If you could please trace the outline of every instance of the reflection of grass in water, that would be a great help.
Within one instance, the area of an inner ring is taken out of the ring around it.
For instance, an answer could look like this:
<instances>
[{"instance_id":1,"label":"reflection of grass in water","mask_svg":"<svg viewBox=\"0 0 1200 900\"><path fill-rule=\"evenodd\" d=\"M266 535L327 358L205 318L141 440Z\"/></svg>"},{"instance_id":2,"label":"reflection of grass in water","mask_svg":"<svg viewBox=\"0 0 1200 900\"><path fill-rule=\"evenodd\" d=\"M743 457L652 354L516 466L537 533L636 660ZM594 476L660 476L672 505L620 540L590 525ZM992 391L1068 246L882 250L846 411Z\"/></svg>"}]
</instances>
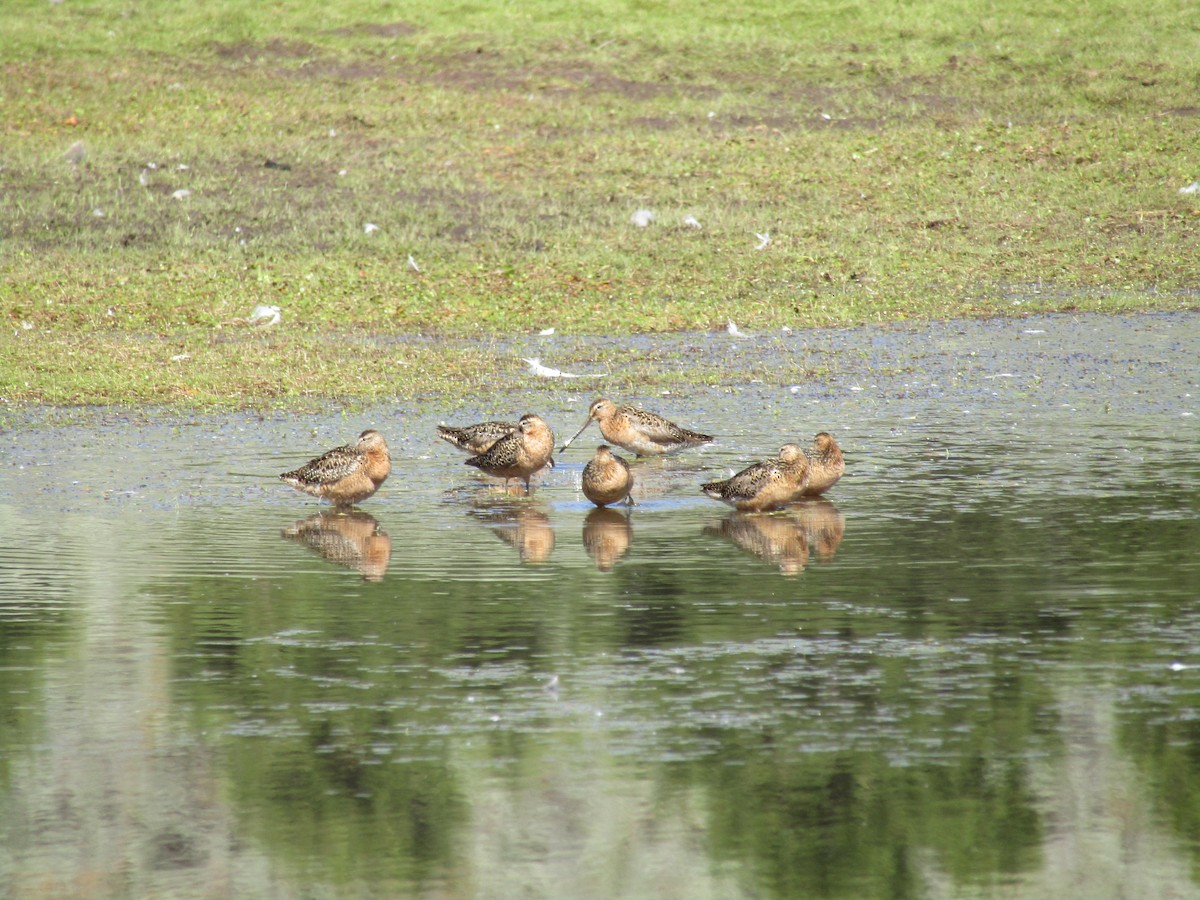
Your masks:
<instances>
[{"instance_id":1,"label":"reflection of grass in water","mask_svg":"<svg viewBox=\"0 0 1200 900\"><path fill-rule=\"evenodd\" d=\"M1191 285L1196 201L1176 192L1191 170L1194 64L1187 11L1152 3L1131 23L1120 4L1093 6L1086 17L1031 4L1009 8L1002 23L948 3L813 11L703 4L680 18L668 7L631 10L601 0L586 16L536 4L517 19L487 5L452 12L434 4L406 5L406 22L378 22L366 6L258 8L224 2L160 10L150 24L111 2L0 12L7 53L5 126L16 135L4 166L6 256L0 312L30 349L20 369L10 353L0 354L0 392L16 399L237 403L283 395L379 397L381 378L339 376L372 361L334 339L315 365L306 339L315 333L429 329L458 333L530 331L553 323L561 333L716 328L732 317L744 328L768 329L1013 310L1179 307L1169 288ZM283 307L272 360L251 347L207 368L195 358L218 326L246 316L259 302ZM435 351L429 369L392 373L401 393L445 390L435 373L457 365ZM160 386L167 358L190 352L190 382ZM147 360L91 336L109 330L146 346ZM653 206L657 223L636 229L629 213ZM79 139L85 153L72 163L63 154ZM770 231L772 242L758 253L756 234Z\"/></svg>"}]
</instances>

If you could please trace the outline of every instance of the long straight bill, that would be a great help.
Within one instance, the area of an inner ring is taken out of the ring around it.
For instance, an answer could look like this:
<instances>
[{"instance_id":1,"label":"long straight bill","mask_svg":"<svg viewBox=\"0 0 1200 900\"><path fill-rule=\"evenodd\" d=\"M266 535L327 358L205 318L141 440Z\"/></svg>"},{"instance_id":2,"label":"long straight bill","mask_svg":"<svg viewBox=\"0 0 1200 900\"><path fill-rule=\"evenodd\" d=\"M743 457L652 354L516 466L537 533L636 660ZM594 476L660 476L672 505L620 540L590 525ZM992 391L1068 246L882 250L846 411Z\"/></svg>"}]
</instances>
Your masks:
<instances>
[{"instance_id":1,"label":"long straight bill","mask_svg":"<svg viewBox=\"0 0 1200 900\"><path fill-rule=\"evenodd\" d=\"M579 437L592 421L590 416L584 423L577 433L565 442L558 452L561 453L565 451L575 439Z\"/></svg>"}]
</instances>

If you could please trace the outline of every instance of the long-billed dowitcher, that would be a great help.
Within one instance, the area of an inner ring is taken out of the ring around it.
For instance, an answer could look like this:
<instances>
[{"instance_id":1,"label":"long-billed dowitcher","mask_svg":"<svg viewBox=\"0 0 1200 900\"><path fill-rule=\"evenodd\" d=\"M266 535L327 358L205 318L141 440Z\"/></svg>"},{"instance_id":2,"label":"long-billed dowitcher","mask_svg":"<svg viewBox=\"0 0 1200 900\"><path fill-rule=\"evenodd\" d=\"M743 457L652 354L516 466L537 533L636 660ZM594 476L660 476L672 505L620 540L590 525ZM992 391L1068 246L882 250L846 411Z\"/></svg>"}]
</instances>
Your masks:
<instances>
[{"instance_id":1,"label":"long-billed dowitcher","mask_svg":"<svg viewBox=\"0 0 1200 900\"><path fill-rule=\"evenodd\" d=\"M582 489L585 496L597 506L602 507L624 500L629 505L634 504L630 493L633 481L628 463L623 459L614 455L608 445L602 444L597 447L593 458L585 465L582 475Z\"/></svg>"},{"instance_id":2,"label":"long-billed dowitcher","mask_svg":"<svg viewBox=\"0 0 1200 900\"><path fill-rule=\"evenodd\" d=\"M517 430L517 423L498 421L489 421L462 427L456 427L441 425L437 426L438 436L459 449L474 455L483 454L502 437Z\"/></svg>"},{"instance_id":3,"label":"long-billed dowitcher","mask_svg":"<svg viewBox=\"0 0 1200 900\"><path fill-rule=\"evenodd\" d=\"M804 491L808 476L808 461L803 448L795 444L786 444L780 449L778 458L757 463L739 472L728 479L702 484L702 491L709 496L721 500L742 511L759 512L778 508L797 498Z\"/></svg>"},{"instance_id":4,"label":"long-billed dowitcher","mask_svg":"<svg viewBox=\"0 0 1200 900\"><path fill-rule=\"evenodd\" d=\"M280 478L298 490L329 501L340 507L350 506L371 497L390 473L390 456L386 442L379 432L369 429L362 432L355 442L333 449L292 471L281 474Z\"/></svg>"},{"instance_id":5,"label":"long-billed dowitcher","mask_svg":"<svg viewBox=\"0 0 1200 900\"><path fill-rule=\"evenodd\" d=\"M547 466L553 466L554 435L547 423L539 416L532 414L522 416L515 431L498 439L488 450L465 461L467 465L475 466L490 475L504 478L506 483L514 477L524 480L528 492L532 474Z\"/></svg>"},{"instance_id":6,"label":"long-billed dowitcher","mask_svg":"<svg viewBox=\"0 0 1200 900\"><path fill-rule=\"evenodd\" d=\"M562 446L563 452L595 419L605 440L639 456L659 455L710 442L714 439L711 435L703 434L685 429L654 413L627 405L618 405L606 398L600 398L591 404L587 419L577 433Z\"/></svg>"},{"instance_id":7,"label":"long-billed dowitcher","mask_svg":"<svg viewBox=\"0 0 1200 900\"><path fill-rule=\"evenodd\" d=\"M803 496L811 497L820 495L831 488L844 475L845 465L842 452L832 435L826 432L820 432L815 436L811 446L805 450L809 465L809 481L803 492Z\"/></svg>"}]
</instances>

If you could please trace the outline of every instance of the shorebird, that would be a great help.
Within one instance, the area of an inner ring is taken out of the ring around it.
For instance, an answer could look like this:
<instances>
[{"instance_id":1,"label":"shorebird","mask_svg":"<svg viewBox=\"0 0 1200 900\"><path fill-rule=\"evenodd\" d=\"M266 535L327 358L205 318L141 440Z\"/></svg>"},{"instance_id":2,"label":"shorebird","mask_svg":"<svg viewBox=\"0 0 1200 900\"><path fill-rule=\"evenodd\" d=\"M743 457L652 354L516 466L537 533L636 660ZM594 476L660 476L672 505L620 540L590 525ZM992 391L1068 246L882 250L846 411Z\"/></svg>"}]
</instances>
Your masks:
<instances>
[{"instance_id":1,"label":"shorebird","mask_svg":"<svg viewBox=\"0 0 1200 900\"><path fill-rule=\"evenodd\" d=\"M805 450L809 465L809 482L801 495L808 497L819 496L832 487L844 475L845 465L841 450L832 435L826 432L820 432L815 436L811 446Z\"/></svg>"},{"instance_id":2,"label":"shorebird","mask_svg":"<svg viewBox=\"0 0 1200 900\"><path fill-rule=\"evenodd\" d=\"M628 464L624 459L614 455L608 445L602 444L597 447L593 458L585 465L582 475L582 489L585 496L597 506L602 507L624 500L628 505L633 505L631 490L633 481Z\"/></svg>"},{"instance_id":3,"label":"shorebird","mask_svg":"<svg viewBox=\"0 0 1200 900\"><path fill-rule=\"evenodd\" d=\"M498 421L489 421L462 427L456 427L441 425L437 426L438 436L459 449L474 455L483 454L502 437L517 430L517 423Z\"/></svg>"},{"instance_id":4,"label":"shorebird","mask_svg":"<svg viewBox=\"0 0 1200 900\"><path fill-rule=\"evenodd\" d=\"M607 441L639 456L660 455L711 442L714 436L687 430L656 414L633 406L614 404L610 399L602 398L592 403L587 420L575 435L563 445L560 452L564 451L588 426L593 420L597 422L602 434Z\"/></svg>"},{"instance_id":5,"label":"shorebird","mask_svg":"<svg viewBox=\"0 0 1200 900\"><path fill-rule=\"evenodd\" d=\"M757 463L739 472L728 479L702 484L703 493L744 511L757 512L779 508L797 498L806 487L808 476L808 461L803 448L795 444L786 444L780 450L777 458Z\"/></svg>"},{"instance_id":6,"label":"shorebird","mask_svg":"<svg viewBox=\"0 0 1200 900\"><path fill-rule=\"evenodd\" d=\"M386 479L390 471L390 456L386 442L379 432L369 429L362 432L355 442L333 449L292 471L281 474L280 478L298 490L328 501L339 507L347 507L369 498Z\"/></svg>"},{"instance_id":7,"label":"shorebird","mask_svg":"<svg viewBox=\"0 0 1200 900\"><path fill-rule=\"evenodd\" d=\"M471 457L465 461L467 465L475 466L489 475L504 478L506 483L514 477L524 480L527 492L530 488L530 477L542 468L553 465L554 435L547 423L537 415L527 414L521 417L516 430L498 439L487 451Z\"/></svg>"}]
</instances>

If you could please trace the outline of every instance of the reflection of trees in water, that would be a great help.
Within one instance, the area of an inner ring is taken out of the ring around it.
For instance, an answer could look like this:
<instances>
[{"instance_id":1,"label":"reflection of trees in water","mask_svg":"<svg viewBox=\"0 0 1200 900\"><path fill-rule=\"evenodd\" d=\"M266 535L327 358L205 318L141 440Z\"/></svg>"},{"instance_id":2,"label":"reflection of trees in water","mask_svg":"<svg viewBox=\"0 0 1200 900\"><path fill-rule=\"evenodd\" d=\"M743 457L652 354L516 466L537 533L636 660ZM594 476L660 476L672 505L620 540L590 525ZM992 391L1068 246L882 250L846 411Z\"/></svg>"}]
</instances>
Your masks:
<instances>
[{"instance_id":1,"label":"reflection of trees in water","mask_svg":"<svg viewBox=\"0 0 1200 900\"><path fill-rule=\"evenodd\" d=\"M94 565L83 566L70 610L70 628L35 669L42 683L27 682L18 689L0 674L0 708L4 709L0 738L0 887L5 896L234 896L260 892L254 874L266 869L266 854L239 839L234 805L225 793L221 755L190 731L176 707L171 650L159 609L140 603L146 577L166 571L170 564L152 554L126 556L128 530L90 523L77 544ZM34 593L17 629L0 619L0 657L5 675L29 661L47 626L33 614L44 601ZM5 646L9 634L20 634L20 648ZM5 614L24 606L6 597ZM104 575L89 578L89 568Z\"/></svg>"},{"instance_id":2,"label":"reflection of trees in water","mask_svg":"<svg viewBox=\"0 0 1200 900\"><path fill-rule=\"evenodd\" d=\"M844 535L844 517L829 500L809 500L794 504L781 511L768 514L734 512L727 515L717 524L705 527L704 533L725 538L740 548L778 567L784 575L797 575L803 572L809 561L810 543L822 561L832 560Z\"/></svg>"},{"instance_id":3,"label":"reflection of trees in water","mask_svg":"<svg viewBox=\"0 0 1200 900\"><path fill-rule=\"evenodd\" d=\"M622 608L617 626L621 636L618 643L621 648L657 647L674 644L684 638L690 616L690 605L686 602L692 588L688 575L678 570L639 565L622 567L614 577L620 578L620 584L635 583L637 588L631 591L627 604Z\"/></svg>"},{"instance_id":4,"label":"reflection of trees in water","mask_svg":"<svg viewBox=\"0 0 1200 900\"><path fill-rule=\"evenodd\" d=\"M278 724L298 734L242 738L228 747L228 762L242 809L253 812L249 832L257 845L268 849L286 878L308 885L325 882L345 886L371 885L370 893L393 896L415 896L415 886L458 876L455 862L461 850L460 838L470 813L461 785L448 762L419 739L410 743L393 731L397 716L356 707L318 713L302 722ZM377 749L381 742L401 758L379 757ZM403 760L406 751L435 758Z\"/></svg>"},{"instance_id":5,"label":"reflection of trees in water","mask_svg":"<svg viewBox=\"0 0 1200 900\"><path fill-rule=\"evenodd\" d=\"M949 765L892 766L881 754L823 752L808 755L746 747L743 741L734 738L713 754L720 762L703 778L709 785L708 847L713 858L747 864L753 895L779 897L926 897L932 879L960 885L993 883L998 878L1035 870L1041 863L1044 834L1031 785L1029 763L1019 760L998 761L967 757ZM775 739L766 733L757 739L769 747ZM745 759L742 765L729 767L727 759Z\"/></svg>"},{"instance_id":6,"label":"reflection of trees in water","mask_svg":"<svg viewBox=\"0 0 1200 900\"><path fill-rule=\"evenodd\" d=\"M380 581L388 569L391 552L391 540L370 514L357 510L344 511L326 510L295 523L282 531L282 536L307 546L329 561L356 570L368 581Z\"/></svg>"},{"instance_id":7,"label":"reflection of trees in water","mask_svg":"<svg viewBox=\"0 0 1200 900\"><path fill-rule=\"evenodd\" d=\"M715 695L771 695L750 709L729 703L728 715L754 716L758 728L711 726L702 730L702 751L682 743L677 750L695 760L663 771L679 789L703 789L708 799L707 842L712 859L745 865L747 895L781 897L926 896L931 884L990 884L1001 878L1034 873L1044 862L1041 776L1055 739L1043 734L1053 696L1033 671L1015 676L1007 685L980 686L973 704L952 693L937 696L938 664L929 659L926 675L909 683L897 652L877 660L850 641L829 640L797 645L774 654L733 652L716 667L698 661L689 683L677 686L677 698L702 687ZM966 652L946 661L946 681L974 678L979 659ZM715 717L702 701L689 700L690 711L711 722ZM682 653L672 664L688 670Z\"/></svg>"},{"instance_id":8,"label":"reflection of trees in water","mask_svg":"<svg viewBox=\"0 0 1200 900\"><path fill-rule=\"evenodd\" d=\"M1156 821L1165 822L1189 851L1194 871L1200 867L1200 721L1196 718L1200 704L1200 669L1194 662L1194 650L1182 648L1177 658L1168 662L1157 646L1138 647L1131 642L1128 646L1130 652L1136 650L1155 660L1154 668L1160 673L1151 686L1132 678L1133 685L1120 685L1122 701L1116 717L1117 745L1137 768L1140 781L1147 785ZM1200 641L1200 624L1191 612L1175 617L1176 642L1194 649Z\"/></svg>"},{"instance_id":9,"label":"reflection of trees in water","mask_svg":"<svg viewBox=\"0 0 1200 900\"><path fill-rule=\"evenodd\" d=\"M600 571L610 571L613 567L628 551L632 541L632 526L627 512L609 508L598 508L590 511L585 518L582 533L583 546Z\"/></svg>"}]
</instances>

